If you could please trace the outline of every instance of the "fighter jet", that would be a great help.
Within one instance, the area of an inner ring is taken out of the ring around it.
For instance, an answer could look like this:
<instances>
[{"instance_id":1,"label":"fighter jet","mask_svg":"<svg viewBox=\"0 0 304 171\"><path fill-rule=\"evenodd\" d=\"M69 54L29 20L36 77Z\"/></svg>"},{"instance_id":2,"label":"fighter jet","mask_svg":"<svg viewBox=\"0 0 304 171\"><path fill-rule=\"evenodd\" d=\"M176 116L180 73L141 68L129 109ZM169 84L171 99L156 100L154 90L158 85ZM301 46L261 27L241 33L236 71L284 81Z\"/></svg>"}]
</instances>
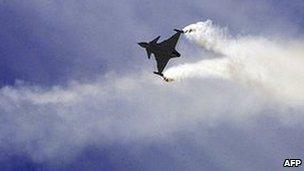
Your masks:
<instances>
[{"instance_id":1,"label":"fighter jet","mask_svg":"<svg viewBox=\"0 0 304 171\"><path fill-rule=\"evenodd\" d=\"M153 40L148 43L146 42L142 42L138 43L140 46L146 49L148 57L149 60L151 56L153 53L157 64L157 71L152 72L162 77L164 80L168 82L173 81L173 79L168 78L164 76L162 72L170 59L182 56L180 54L175 48L180 36L184 31L176 29L173 30L177 32L178 33L176 33L168 39L158 43L156 42L159 40L160 36L159 36Z\"/></svg>"}]
</instances>

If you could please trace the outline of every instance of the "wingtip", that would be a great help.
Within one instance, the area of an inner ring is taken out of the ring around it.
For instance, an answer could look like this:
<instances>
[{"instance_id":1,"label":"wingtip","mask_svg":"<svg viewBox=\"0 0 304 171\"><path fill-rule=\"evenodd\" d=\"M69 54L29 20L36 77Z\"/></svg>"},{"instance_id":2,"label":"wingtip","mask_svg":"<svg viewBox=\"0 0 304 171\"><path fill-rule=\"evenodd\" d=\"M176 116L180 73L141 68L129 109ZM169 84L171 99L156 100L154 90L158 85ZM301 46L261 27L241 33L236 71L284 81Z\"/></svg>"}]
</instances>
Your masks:
<instances>
[{"instance_id":1,"label":"wingtip","mask_svg":"<svg viewBox=\"0 0 304 171\"><path fill-rule=\"evenodd\" d=\"M155 71L153 73L162 77L165 77L162 75L164 74L156 71Z\"/></svg>"},{"instance_id":2,"label":"wingtip","mask_svg":"<svg viewBox=\"0 0 304 171\"><path fill-rule=\"evenodd\" d=\"M184 33L184 31L183 30L175 29L173 30L179 33Z\"/></svg>"},{"instance_id":3,"label":"wingtip","mask_svg":"<svg viewBox=\"0 0 304 171\"><path fill-rule=\"evenodd\" d=\"M175 80L171 78L164 77L164 81L169 82L167 83L172 82Z\"/></svg>"}]
</instances>

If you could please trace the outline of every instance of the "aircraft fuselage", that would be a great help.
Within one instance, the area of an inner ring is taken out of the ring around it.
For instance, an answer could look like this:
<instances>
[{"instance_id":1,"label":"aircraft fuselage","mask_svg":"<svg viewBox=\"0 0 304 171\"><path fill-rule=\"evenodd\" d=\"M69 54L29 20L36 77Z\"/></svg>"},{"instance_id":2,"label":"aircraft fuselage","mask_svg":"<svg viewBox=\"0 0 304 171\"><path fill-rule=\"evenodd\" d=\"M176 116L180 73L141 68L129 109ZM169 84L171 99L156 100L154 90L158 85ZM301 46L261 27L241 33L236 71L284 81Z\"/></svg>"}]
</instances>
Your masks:
<instances>
[{"instance_id":1,"label":"aircraft fuselage","mask_svg":"<svg viewBox=\"0 0 304 171\"><path fill-rule=\"evenodd\" d=\"M165 46L163 46L157 43L150 45L149 48L152 54L153 53L155 57L155 58L160 57L160 56L168 58L168 59L176 57L179 57L180 55L175 49L169 48Z\"/></svg>"}]
</instances>

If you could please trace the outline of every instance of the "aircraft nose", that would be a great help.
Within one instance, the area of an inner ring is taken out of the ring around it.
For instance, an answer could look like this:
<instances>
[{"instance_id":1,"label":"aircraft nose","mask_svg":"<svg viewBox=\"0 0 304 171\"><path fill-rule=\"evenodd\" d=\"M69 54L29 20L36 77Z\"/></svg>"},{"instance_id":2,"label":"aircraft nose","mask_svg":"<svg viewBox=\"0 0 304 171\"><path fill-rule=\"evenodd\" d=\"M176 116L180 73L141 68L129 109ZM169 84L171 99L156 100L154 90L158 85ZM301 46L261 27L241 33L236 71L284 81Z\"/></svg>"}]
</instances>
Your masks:
<instances>
[{"instance_id":1,"label":"aircraft nose","mask_svg":"<svg viewBox=\"0 0 304 171\"><path fill-rule=\"evenodd\" d=\"M146 48L146 43L144 42L139 42L138 45L144 48Z\"/></svg>"},{"instance_id":2,"label":"aircraft nose","mask_svg":"<svg viewBox=\"0 0 304 171\"><path fill-rule=\"evenodd\" d=\"M138 45L142 47L144 46L142 42L139 42Z\"/></svg>"}]
</instances>

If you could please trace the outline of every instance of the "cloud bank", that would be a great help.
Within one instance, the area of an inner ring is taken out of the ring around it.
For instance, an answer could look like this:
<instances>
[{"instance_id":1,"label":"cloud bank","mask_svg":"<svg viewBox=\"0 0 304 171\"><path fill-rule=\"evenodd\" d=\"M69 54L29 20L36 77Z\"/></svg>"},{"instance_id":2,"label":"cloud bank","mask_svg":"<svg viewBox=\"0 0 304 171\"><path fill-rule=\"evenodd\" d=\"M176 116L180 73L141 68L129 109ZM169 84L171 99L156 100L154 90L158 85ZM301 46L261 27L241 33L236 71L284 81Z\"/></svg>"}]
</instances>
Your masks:
<instances>
[{"instance_id":1,"label":"cloud bank","mask_svg":"<svg viewBox=\"0 0 304 171\"><path fill-rule=\"evenodd\" d=\"M56 158L62 155L69 155L91 143L106 144L117 142L125 142L155 143L162 139L169 139L175 133L191 130L201 124L207 127L215 127L223 121L228 120L237 122L257 113L262 109L264 98L256 93L252 93L231 84L216 80L208 80L171 84L162 83L156 78L152 80L147 72L140 75L132 75L121 77L111 73L106 80L88 84L71 83L68 87L54 87L50 89L22 85L18 88L6 87L1 89L1 140L1 149L6 149L14 151L28 154L36 161L43 161ZM242 95L248 96L245 100ZM221 88L221 84L226 85ZM236 99L232 103L231 99Z\"/></svg>"}]
</instances>

